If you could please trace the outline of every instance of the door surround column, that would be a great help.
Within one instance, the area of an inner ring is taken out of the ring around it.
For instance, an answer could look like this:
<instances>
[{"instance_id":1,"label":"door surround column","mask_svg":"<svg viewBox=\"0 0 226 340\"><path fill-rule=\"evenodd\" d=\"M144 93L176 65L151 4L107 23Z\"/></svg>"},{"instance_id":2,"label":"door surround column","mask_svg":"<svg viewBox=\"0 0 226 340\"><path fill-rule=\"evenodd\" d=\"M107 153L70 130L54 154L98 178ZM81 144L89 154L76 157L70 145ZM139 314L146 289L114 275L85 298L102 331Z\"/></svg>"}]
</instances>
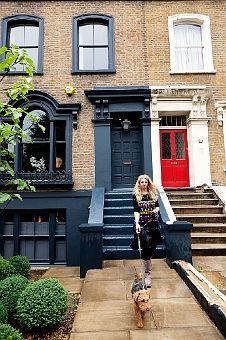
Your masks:
<instances>
[{"instance_id":1,"label":"door surround column","mask_svg":"<svg viewBox=\"0 0 226 340\"><path fill-rule=\"evenodd\" d=\"M112 180L111 175L111 120L109 119L99 121L93 120L94 126L95 151L95 187L104 187L108 190L112 189L111 188L111 184Z\"/></svg>"},{"instance_id":2,"label":"door surround column","mask_svg":"<svg viewBox=\"0 0 226 340\"><path fill-rule=\"evenodd\" d=\"M151 119L149 118L143 118L141 119L142 123L143 143L143 172L149 176L153 179L153 175L152 158L151 136Z\"/></svg>"}]
</instances>

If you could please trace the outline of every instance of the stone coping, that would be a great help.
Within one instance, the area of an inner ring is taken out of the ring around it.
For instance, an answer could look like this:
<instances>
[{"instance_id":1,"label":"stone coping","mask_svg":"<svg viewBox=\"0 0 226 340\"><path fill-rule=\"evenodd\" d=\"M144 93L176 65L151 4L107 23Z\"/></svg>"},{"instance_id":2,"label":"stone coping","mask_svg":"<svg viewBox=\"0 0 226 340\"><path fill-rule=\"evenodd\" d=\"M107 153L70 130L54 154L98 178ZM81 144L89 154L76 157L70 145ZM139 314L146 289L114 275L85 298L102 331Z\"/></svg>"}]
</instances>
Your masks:
<instances>
[{"instance_id":1,"label":"stone coping","mask_svg":"<svg viewBox=\"0 0 226 340\"><path fill-rule=\"evenodd\" d=\"M181 260L173 261L173 266L192 292L211 319L213 321L224 337L226 337L226 296L220 292L217 288L191 265L191 264Z\"/></svg>"}]
</instances>

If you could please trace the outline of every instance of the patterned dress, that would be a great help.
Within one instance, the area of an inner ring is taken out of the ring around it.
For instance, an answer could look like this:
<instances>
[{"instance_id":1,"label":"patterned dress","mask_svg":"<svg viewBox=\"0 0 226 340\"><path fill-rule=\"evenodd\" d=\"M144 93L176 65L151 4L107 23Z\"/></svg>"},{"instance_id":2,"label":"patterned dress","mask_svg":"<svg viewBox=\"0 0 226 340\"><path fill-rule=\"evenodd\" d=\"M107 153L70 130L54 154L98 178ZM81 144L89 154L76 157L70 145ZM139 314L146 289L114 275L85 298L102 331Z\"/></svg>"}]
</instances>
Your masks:
<instances>
[{"instance_id":1,"label":"patterned dress","mask_svg":"<svg viewBox=\"0 0 226 340\"><path fill-rule=\"evenodd\" d=\"M153 213L154 208L159 207L159 205L158 200L154 201L148 194L146 194L142 196L142 200L138 203L135 195L133 195L133 202L134 212L138 212L140 215L139 222L140 226L145 228L147 232L151 237L151 243L148 249L143 249L144 251L148 251L148 252L152 257L154 255L157 245L162 243L161 233L160 233L158 221L158 213ZM134 240L132 243L136 244L137 239L137 235L135 229L135 222L134 224ZM132 249L137 249L135 245Z\"/></svg>"}]
</instances>

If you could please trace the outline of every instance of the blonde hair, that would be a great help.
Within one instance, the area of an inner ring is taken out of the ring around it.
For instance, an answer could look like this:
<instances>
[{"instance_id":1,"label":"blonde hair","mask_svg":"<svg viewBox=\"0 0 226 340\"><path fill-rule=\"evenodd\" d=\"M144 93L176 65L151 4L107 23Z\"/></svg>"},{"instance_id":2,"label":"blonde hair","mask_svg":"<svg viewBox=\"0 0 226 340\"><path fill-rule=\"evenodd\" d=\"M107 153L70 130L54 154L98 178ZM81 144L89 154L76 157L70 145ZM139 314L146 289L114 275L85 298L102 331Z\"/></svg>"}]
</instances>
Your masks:
<instances>
[{"instance_id":1,"label":"blonde hair","mask_svg":"<svg viewBox=\"0 0 226 340\"><path fill-rule=\"evenodd\" d=\"M139 176L134 187L134 192L136 199L138 203L142 200L142 196L143 196L140 186L140 183L142 179L144 179L148 181L147 191L151 199L152 198L155 202L157 199L157 193L156 188L154 184L151 180L149 176L145 174Z\"/></svg>"}]
</instances>

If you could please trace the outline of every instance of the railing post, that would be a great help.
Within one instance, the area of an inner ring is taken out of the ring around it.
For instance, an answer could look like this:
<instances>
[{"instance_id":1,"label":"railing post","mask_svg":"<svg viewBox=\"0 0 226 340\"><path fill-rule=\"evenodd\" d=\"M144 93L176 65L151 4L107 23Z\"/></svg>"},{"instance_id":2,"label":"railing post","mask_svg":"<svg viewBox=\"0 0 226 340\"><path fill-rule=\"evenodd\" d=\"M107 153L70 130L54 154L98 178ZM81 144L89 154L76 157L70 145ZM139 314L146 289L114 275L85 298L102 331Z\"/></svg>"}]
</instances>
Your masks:
<instances>
[{"instance_id":1,"label":"railing post","mask_svg":"<svg viewBox=\"0 0 226 340\"><path fill-rule=\"evenodd\" d=\"M192 258L191 239L191 235L190 235L193 224L188 222L182 221L174 221L173 224L165 224L165 235L166 257L166 262L172 267L174 260L183 260L192 264Z\"/></svg>"},{"instance_id":2,"label":"railing post","mask_svg":"<svg viewBox=\"0 0 226 340\"><path fill-rule=\"evenodd\" d=\"M81 234L80 239L80 278L84 278L88 269L102 269L102 262L103 258L102 251L102 240L103 228L103 224L90 224L82 224L78 227Z\"/></svg>"},{"instance_id":3,"label":"railing post","mask_svg":"<svg viewBox=\"0 0 226 340\"><path fill-rule=\"evenodd\" d=\"M87 270L92 269L102 269L103 252L102 254L103 225L104 196L105 188L94 188L92 191L92 196L90 206L89 216L88 223L83 224L79 225L80 237L80 277L85 277Z\"/></svg>"},{"instance_id":4,"label":"railing post","mask_svg":"<svg viewBox=\"0 0 226 340\"><path fill-rule=\"evenodd\" d=\"M191 229L193 228L193 224L189 222L183 221L176 221L176 219L173 211L167 196L165 193L163 187L158 190L159 194L159 203L161 215L160 218L161 222L161 226L164 234L164 241L166 249L166 261L172 268L174 260L183 260L192 264L191 234Z\"/></svg>"}]
</instances>

